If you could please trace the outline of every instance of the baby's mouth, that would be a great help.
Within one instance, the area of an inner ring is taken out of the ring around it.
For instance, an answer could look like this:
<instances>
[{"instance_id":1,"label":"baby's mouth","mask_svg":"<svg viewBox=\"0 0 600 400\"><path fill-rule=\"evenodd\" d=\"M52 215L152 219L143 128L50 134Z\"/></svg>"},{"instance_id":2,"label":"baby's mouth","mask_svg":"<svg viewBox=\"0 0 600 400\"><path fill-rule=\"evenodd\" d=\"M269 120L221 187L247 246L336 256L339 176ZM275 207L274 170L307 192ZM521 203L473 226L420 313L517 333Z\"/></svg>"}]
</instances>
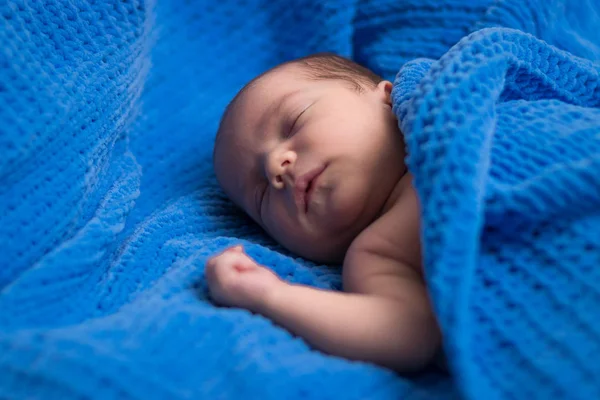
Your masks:
<instances>
[{"instance_id":1,"label":"baby's mouth","mask_svg":"<svg viewBox=\"0 0 600 400\"><path fill-rule=\"evenodd\" d=\"M301 176L295 183L295 200L299 210L301 210L305 213L307 213L311 199L311 197L315 190L317 185L316 184L318 178L327 166L325 165L312 169L308 172Z\"/></svg>"}]
</instances>

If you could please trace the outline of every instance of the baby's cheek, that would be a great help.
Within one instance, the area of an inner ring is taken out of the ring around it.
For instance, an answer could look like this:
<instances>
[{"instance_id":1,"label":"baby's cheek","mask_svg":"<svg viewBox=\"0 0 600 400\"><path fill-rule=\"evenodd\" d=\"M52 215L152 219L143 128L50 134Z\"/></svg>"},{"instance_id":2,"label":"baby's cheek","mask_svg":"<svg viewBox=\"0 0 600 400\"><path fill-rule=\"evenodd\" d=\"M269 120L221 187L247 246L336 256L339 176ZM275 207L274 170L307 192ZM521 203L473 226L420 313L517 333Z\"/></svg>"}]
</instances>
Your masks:
<instances>
[{"instance_id":1,"label":"baby's cheek","mask_svg":"<svg viewBox=\"0 0 600 400\"><path fill-rule=\"evenodd\" d=\"M360 185L359 178L355 176L351 179L344 179L337 185L334 190L330 191L324 199L324 206L323 221L333 229L338 225L354 219L361 211L363 207L365 189L361 190Z\"/></svg>"}]
</instances>

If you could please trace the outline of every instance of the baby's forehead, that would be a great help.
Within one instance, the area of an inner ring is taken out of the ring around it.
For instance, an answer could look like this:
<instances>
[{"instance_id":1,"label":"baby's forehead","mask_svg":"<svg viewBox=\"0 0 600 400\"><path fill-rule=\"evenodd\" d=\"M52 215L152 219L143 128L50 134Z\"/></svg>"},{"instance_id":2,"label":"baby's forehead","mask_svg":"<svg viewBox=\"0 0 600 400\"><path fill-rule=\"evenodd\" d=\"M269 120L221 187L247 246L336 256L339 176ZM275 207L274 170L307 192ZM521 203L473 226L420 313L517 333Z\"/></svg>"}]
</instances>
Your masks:
<instances>
[{"instance_id":1,"label":"baby's forehead","mask_svg":"<svg viewBox=\"0 0 600 400\"><path fill-rule=\"evenodd\" d=\"M268 71L249 83L242 91L242 97L250 98L263 97L271 97L286 91L287 89L291 89L300 85L305 85L309 82L304 79L306 77L302 73L303 67L293 64L280 66Z\"/></svg>"},{"instance_id":2,"label":"baby's forehead","mask_svg":"<svg viewBox=\"0 0 600 400\"><path fill-rule=\"evenodd\" d=\"M286 68L281 70L271 71L252 82L240 92L229 107L226 118L232 125L236 126L241 123L242 127L250 125L250 121L264 114L269 115L279 110L280 106L300 91L309 87L310 83L305 81L296 74Z\"/></svg>"}]
</instances>

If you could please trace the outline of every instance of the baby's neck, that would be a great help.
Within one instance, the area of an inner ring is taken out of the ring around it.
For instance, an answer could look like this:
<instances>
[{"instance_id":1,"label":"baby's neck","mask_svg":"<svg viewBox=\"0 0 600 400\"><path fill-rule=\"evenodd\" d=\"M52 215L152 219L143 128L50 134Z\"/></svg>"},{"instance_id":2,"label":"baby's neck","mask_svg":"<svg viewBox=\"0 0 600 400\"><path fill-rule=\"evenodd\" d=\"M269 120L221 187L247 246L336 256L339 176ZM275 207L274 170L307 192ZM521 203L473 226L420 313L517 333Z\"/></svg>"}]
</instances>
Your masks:
<instances>
[{"instance_id":1,"label":"baby's neck","mask_svg":"<svg viewBox=\"0 0 600 400\"><path fill-rule=\"evenodd\" d=\"M389 196L377 217L377 219L389 211L400 197L403 192L411 185L412 179L411 174L407 172L399 179L394 188L391 192Z\"/></svg>"}]
</instances>

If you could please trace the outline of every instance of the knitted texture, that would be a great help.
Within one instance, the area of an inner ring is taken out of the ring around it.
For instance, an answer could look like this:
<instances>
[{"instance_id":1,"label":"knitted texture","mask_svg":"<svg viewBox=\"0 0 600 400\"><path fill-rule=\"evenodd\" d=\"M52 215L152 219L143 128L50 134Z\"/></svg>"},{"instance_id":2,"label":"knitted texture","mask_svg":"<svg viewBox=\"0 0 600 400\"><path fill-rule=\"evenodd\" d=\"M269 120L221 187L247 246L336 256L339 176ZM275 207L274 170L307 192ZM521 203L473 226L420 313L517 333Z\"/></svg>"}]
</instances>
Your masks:
<instances>
[{"instance_id":1,"label":"knitted texture","mask_svg":"<svg viewBox=\"0 0 600 400\"><path fill-rule=\"evenodd\" d=\"M438 61L420 59L406 63L397 76L393 93L394 110L406 139L409 165L422 205L423 249L428 286L442 327L449 363L467 398L600 398L600 339L600 141L600 64L576 57L520 31L503 28L489 28L475 32L458 43Z\"/></svg>"},{"instance_id":2,"label":"knitted texture","mask_svg":"<svg viewBox=\"0 0 600 400\"><path fill-rule=\"evenodd\" d=\"M552 389L558 395L570 384L567 396L593 398L598 372L593 356L598 354L597 295L598 269L586 264L598 249L594 175L598 115L591 111L598 99L596 60L600 59L597 0L567 1L419 0L301 0L293 2L265 0L177 0L154 2L138 0L16 0L0 3L0 375L0 398L83 399L274 398L415 399L515 397L542 398ZM216 308L207 300L204 273L206 257L234 243L244 242L248 253L289 281L339 290L339 269L312 264L286 253L230 204L218 188L211 166L212 141L224 107L246 81L282 61L319 51L332 51L356 59L392 80L402 64L417 57L440 58L466 34L492 25L522 30L566 50L570 55L517 32L477 33L435 63L420 61L407 64L394 88L395 106L406 132L419 190L424 197L425 251L429 283L449 347L450 363L457 380L432 371L406 380L382 368L323 355L264 318L243 310ZM459 162L462 176L440 166ZM421 129L435 145L422 145ZM448 242L460 233L461 243Z\"/></svg>"}]
</instances>

